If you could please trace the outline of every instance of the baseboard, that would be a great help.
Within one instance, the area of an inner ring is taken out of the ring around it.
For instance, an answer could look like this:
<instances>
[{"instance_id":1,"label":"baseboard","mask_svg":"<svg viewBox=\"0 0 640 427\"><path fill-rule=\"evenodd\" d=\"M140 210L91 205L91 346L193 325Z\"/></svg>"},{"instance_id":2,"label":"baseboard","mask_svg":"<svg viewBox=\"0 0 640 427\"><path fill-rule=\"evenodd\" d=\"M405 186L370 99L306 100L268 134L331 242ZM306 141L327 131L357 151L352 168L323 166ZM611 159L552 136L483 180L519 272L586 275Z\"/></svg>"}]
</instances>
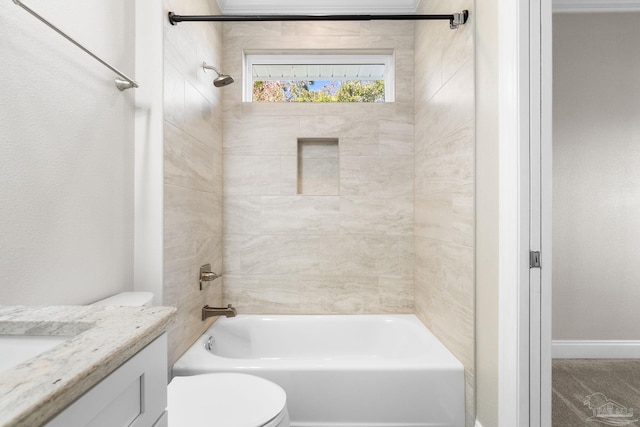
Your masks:
<instances>
[{"instance_id":1,"label":"baseboard","mask_svg":"<svg viewBox=\"0 0 640 427\"><path fill-rule=\"evenodd\" d=\"M624 340L594 340L590 341L582 340L554 340L552 343L552 358L612 358L631 359L640 358L640 341Z\"/></svg>"}]
</instances>

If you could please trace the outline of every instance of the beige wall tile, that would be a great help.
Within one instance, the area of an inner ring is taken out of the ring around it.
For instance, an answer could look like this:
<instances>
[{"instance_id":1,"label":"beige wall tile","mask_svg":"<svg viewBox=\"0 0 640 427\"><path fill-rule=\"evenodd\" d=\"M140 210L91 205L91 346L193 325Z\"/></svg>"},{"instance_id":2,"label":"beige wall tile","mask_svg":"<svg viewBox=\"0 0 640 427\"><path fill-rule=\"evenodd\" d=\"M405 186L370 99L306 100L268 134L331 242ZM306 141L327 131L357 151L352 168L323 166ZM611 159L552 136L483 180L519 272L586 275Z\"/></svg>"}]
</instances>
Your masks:
<instances>
[{"instance_id":1,"label":"beige wall tile","mask_svg":"<svg viewBox=\"0 0 640 427\"><path fill-rule=\"evenodd\" d=\"M474 57L474 20L470 19L467 24L454 31L448 31L442 41L443 45L442 62L442 75L443 81L447 81L454 76L469 59ZM460 12L464 8L459 8L455 10ZM468 10L469 5L465 6Z\"/></svg>"},{"instance_id":2,"label":"beige wall tile","mask_svg":"<svg viewBox=\"0 0 640 427\"><path fill-rule=\"evenodd\" d=\"M325 139L298 139L298 146L297 175L297 193L308 195L339 195L339 160L338 139Z\"/></svg>"},{"instance_id":3,"label":"beige wall tile","mask_svg":"<svg viewBox=\"0 0 640 427\"><path fill-rule=\"evenodd\" d=\"M295 234L299 235L312 234L337 234L340 226L339 219L341 205L339 196L263 196L261 199L260 234Z\"/></svg>"},{"instance_id":4,"label":"beige wall tile","mask_svg":"<svg viewBox=\"0 0 640 427\"><path fill-rule=\"evenodd\" d=\"M177 359L214 321L201 321L201 309L205 304L218 305L222 304L222 280L213 281L203 292L199 288L198 273L201 265L211 263L214 271L221 273L223 256L222 233L222 121L221 96L212 90L211 80L206 84L200 64L205 60L219 65L222 49L221 26L217 24L202 26L170 26L167 22L164 34L165 78L164 171L164 266L163 304L177 307L176 321L169 329L169 363L173 364ZM197 14L220 13L212 2L204 0L192 0L178 4L173 0L164 0L164 5L169 11L175 7Z\"/></svg>"},{"instance_id":5,"label":"beige wall tile","mask_svg":"<svg viewBox=\"0 0 640 427\"><path fill-rule=\"evenodd\" d=\"M432 141L437 140L459 128L474 119L474 77L473 60L469 59L465 64L425 105L416 105L416 114L421 118L415 122L420 123L424 126L416 129L416 140L427 133ZM417 131L424 128L424 133Z\"/></svg>"},{"instance_id":6,"label":"beige wall tile","mask_svg":"<svg viewBox=\"0 0 640 427\"><path fill-rule=\"evenodd\" d=\"M369 235L345 235L331 237L330 246L326 249L332 251L328 254L333 258L331 265L331 271L335 271L341 275L372 276L391 275L400 275L400 245L399 238L395 236Z\"/></svg>"},{"instance_id":7,"label":"beige wall tile","mask_svg":"<svg viewBox=\"0 0 640 427\"><path fill-rule=\"evenodd\" d=\"M408 30L408 26L413 26L413 22L409 21L364 21L360 23L361 33L362 36L377 36L381 35L400 36L406 36Z\"/></svg>"},{"instance_id":8,"label":"beige wall tile","mask_svg":"<svg viewBox=\"0 0 640 427\"><path fill-rule=\"evenodd\" d=\"M224 124L224 154L239 156L297 156L297 140L299 136L299 119L295 117L283 117L271 116L267 117L255 116L233 117L225 113Z\"/></svg>"},{"instance_id":9,"label":"beige wall tile","mask_svg":"<svg viewBox=\"0 0 640 427\"><path fill-rule=\"evenodd\" d=\"M474 121L466 123L452 133L424 147L416 145L417 151L415 158L416 178L416 194L423 194L472 183L474 178Z\"/></svg>"},{"instance_id":10,"label":"beige wall tile","mask_svg":"<svg viewBox=\"0 0 640 427\"><path fill-rule=\"evenodd\" d=\"M402 235L411 235L413 231L413 212L414 208L412 195L390 196L363 196L344 196L340 197L339 222L341 234Z\"/></svg>"},{"instance_id":11,"label":"beige wall tile","mask_svg":"<svg viewBox=\"0 0 640 427\"><path fill-rule=\"evenodd\" d=\"M233 304L241 314L300 314L300 284L295 277L278 276L226 275L224 279L224 304Z\"/></svg>"},{"instance_id":12,"label":"beige wall tile","mask_svg":"<svg viewBox=\"0 0 640 427\"><path fill-rule=\"evenodd\" d=\"M409 122L396 121L392 120L381 120L379 123L380 130L379 139L379 154L382 156L413 156L414 152L415 138L414 134L415 128L413 121Z\"/></svg>"},{"instance_id":13,"label":"beige wall tile","mask_svg":"<svg viewBox=\"0 0 640 427\"><path fill-rule=\"evenodd\" d=\"M333 263L333 255L335 248L333 236L305 235L298 236L292 235L263 235L244 236L231 244L239 245L229 251L225 251L225 262L238 268L237 272L243 274L266 275L299 274L308 274L319 271L330 271L335 270ZM229 257L234 255L239 257L239 262L232 260L226 261Z\"/></svg>"},{"instance_id":14,"label":"beige wall tile","mask_svg":"<svg viewBox=\"0 0 640 427\"><path fill-rule=\"evenodd\" d=\"M279 25L224 27L224 63L226 72L241 75L243 50L280 52L293 49L347 49L395 51L397 87L401 92L395 103L346 105L336 104L257 104L241 102L241 88L231 86L224 93L224 150L225 236L225 270L232 275L255 278L251 286L235 285L252 312L345 313L407 312L413 290L407 289L413 275L413 125L414 117L413 90L413 26L382 22L360 23L335 22L331 23L283 23ZM338 140L338 151L334 154L306 152L298 164L298 139L331 138ZM300 301L288 309L278 303L288 299L277 297L286 288L299 289ZM398 290L392 305L382 301L391 288L393 280ZM379 275L389 277L380 291ZM300 169L303 174L301 195L298 186ZM272 283L275 294L261 288ZM278 170L269 156L281 162Z\"/></svg>"},{"instance_id":15,"label":"beige wall tile","mask_svg":"<svg viewBox=\"0 0 640 427\"><path fill-rule=\"evenodd\" d=\"M293 38L304 38L320 36L359 36L361 32L361 24L357 22L327 21L322 21L318 22L313 22L313 25L309 25L309 22L282 22L282 36Z\"/></svg>"},{"instance_id":16,"label":"beige wall tile","mask_svg":"<svg viewBox=\"0 0 640 427\"><path fill-rule=\"evenodd\" d=\"M474 274L473 261L474 253L473 248L416 236L416 277L420 277L420 284L428 284L432 290L438 289L441 297L454 300L468 309L472 311L474 300Z\"/></svg>"},{"instance_id":17,"label":"beige wall tile","mask_svg":"<svg viewBox=\"0 0 640 427\"><path fill-rule=\"evenodd\" d=\"M224 155L224 162L223 178L224 186L224 193L231 195L280 195L281 159L279 156L234 156Z\"/></svg>"},{"instance_id":18,"label":"beige wall tile","mask_svg":"<svg viewBox=\"0 0 640 427\"><path fill-rule=\"evenodd\" d=\"M213 166L214 162L214 150L200 142L191 136L181 131L170 123L165 121L164 128L165 147L164 160L164 166L165 184L203 191L213 191L212 185L214 181L215 173Z\"/></svg>"},{"instance_id":19,"label":"beige wall tile","mask_svg":"<svg viewBox=\"0 0 640 427\"><path fill-rule=\"evenodd\" d=\"M356 314L411 313L413 309L413 277L381 277L379 282L377 277L357 276L296 275L284 276L272 275L254 276L231 275L225 277L224 293L225 295L224 304L232 303L241 313L278 314Z\"/></svg>"},{"instance_id":20,"label":"beige wall tile","mask_svg":"<svg viewBox=\"0 0 640 427\"><path fill-rule=\"evenodd\" d=\"M220 151L220 146L222 127L220 115L216 113L214 106L189 82L185 82L185 88L184 125L183 130L198 140L202 143Z\"/></svg>"},{"instance_id":21,"label":"beige wall tile","mask_svg":"<svg viewBox=\"0 0 640 427\"><path fill-rule=\"evenodd\" d=\"M412 28L411 26L407 26L407 32L411 35L385 35L363 36L344 36L338 37L339 43L339 48L344 49L363 49L388 50L413 49L413 40L414 40Z\"/></svg>"},{"instance_id":22,"label":"beige wall tile","mask_svg":"<svg viewBox=\"0 0 640 427\"><path fill-rule=\"evenodd\" d=\"M474 190L473 185L469 184L463 186L425 195L417 195L415 202L415 235L458 244L472 247L474 242Z\"/></svg>"},{"instance_id":23,"label":"beige wall tile","mask_svg":"<svg viewBox=\"0 0 640 427\"><path fill-rule=\"evenodd\" d=\"M339 159L338 142L338 138L298 138L298 157L305 159Z\"/></svg>"},{"instance_id":24,"label":"beige wall tile","mask_svg":"<svg viewBox=\"0 0 640 427\"><path fill-rule=\"evenodd\" d=\"M200 318L200 312L203 305L220 303L222 299L222 281L213 281L205 291L199 291L198 273L200 265L211 263L214 271L220 272L222 255L221 236L188 243L183 245L166 248L164 252L165 264L163 294L163 304L178 307L176 321L169 331L169 346L170 364L172 364L213 321L202 322Z\"/></svg>"},{"instance_id":25,"label":"beige wall tile","mask_svg":"<svg viewBox=\"0 0 640 427\"><path fill-rule=\"evenodd\" d=\"M340 194L344 196L349 195L360 195L360 182L361 174L360 170L361 162L361 158L352 156L340 156Z\"/></svg>"},{"instance_id":26,"label":"beige wall tile","mask_svg":"<svg viewBox=\"0 0 640 427\"><path fill-rule=\"evenodd\" d=\"M165 23L164 40L164 51L165 63L168 62L185 78L196 78L197 74L197 62L193 62L197 56L197 41L196 36L192 33L191 29L186 26L172 26L168 21Z\"/></svg>"},{"instance_id":27,"label":"beige wall tile","mask_svg":"<svg viewBox=\"0 0 640 427\"><path fill-rule=\"evenodd\" d=\"M261 234L261 229L260 221L261 213L261 203L262 196L256 195L237 195L225 194L223 202L223 229L225 235L250 234Z\"/></svg>"},{"instance_id":28,"label":"beige wall tile","mask_svg":"<svg viewBox=\"0 0 640 427\"><path fill-rule=\"evenodd\" d=\"M406 236L399 236L399 254L400 274L403 276L411 276L414 274L415 262L415 250L414 235L410 235Z\"/></svg>"},{"instance_id":29,"label":"beige wall tile","mask_svg":"<svg viewBox=\"0 0 640 427\"><path fill-rule=\"evenodd\" d=\"M339 163L337 158L332 158L321 159L315 158L299 158L298 163L298 194L315 196L316 195L338 196L339 192Z\"/></svg>"},{"instance_id":30,"label":"beige wall tile","mask_svg":"<svg viewBox=\"0 0 640 427\"><path fill-rule=\"evenodd\" d=\"M346 156L341 158L340 168L341 190L341 195L369 195L374 196L397 195L408 195L413 194L414 162L413 157L406 156L364 157L351 158Z\"/></svg>"},{"instance_id":31,"label":"beige wall tile","mask_svg":"<svg viewBox=\"0 0 640 427\"><path fill-rule=\"evenodd\" d=\"M345 133L345 135L340 140L339 149L341 158L349 156L378 156L380 153L380 145L378 139L378 134L369 138L362 135L351 136ZM372 126L376 126L373 123Z\"/></svg>"},{"instance_id":32,"label":"beige wall tile","mask_svg":"<svg viewBox=\"0 0 640 427\"><path fill-rule=\"evenodd\" d=\"M233 23L223 23L223 33L225 41L239 37L243 38L253 34L259 34L265 36L282 36L282 22L235 22Z\"/></svg>"},{"instance_id":33,"label":"beige wall tile","mask_svg":"<svg viewBox=\"0 0 640 427\"><path fill-rule=\"evenodd\" d=\"M423 22L416 23L415 58L415 210L415 310L417 315L465 366L466 414L466 426L472 427L475 421L474 396L474 302L475 298L474 247L475 243L474 176L475 123L473 25L469 24L453 32L446 26ZM424 0L419 7L418 13L449 13L474 6L471 1L446 0Z\"/></svg>"},{"instance_id":34,"label":"beige wall tile","mask_svg":"<svg viewBox=\"0 0 640 427\"><path fill-rule=\"evenodd\" d=\"M351 115L318 115L309 117L305 116L300 118L300 133L303 138L341 138L347 136L360 138L364 140L377 140L378 134L378 129L377 122L366 117L358 116L353 116L353 110ZM354 107L361 107L352 105L352 111Z\"/></svg>"},{"instance_id":35,"label":"beige wall tile","mask_svg":"<svg viewBox=\"0 0 640 427\"><path fill-rule=\"evenodd\" d=\"M378 305L380 313L402 313L413 314L414 310L414 280L413 275L409 276L383 276L379 277L378 294L379 300Z\"/></svg>"},{"instance_id":36,"label":"beige wall tile","mask_svg":"<svg viewBox=\"0 0 640 427\"><path fill-rule=\"evenodd\" d=\"M212 236L221 230L222 207L221 200L216 200L219 195L165 184L164 206L165 214L164 234L166 247L178 245Z\"/></svg>"},{"instance_id":37,"label":"beige wall tile","mask_svg":"<svg viewBox=\"0 0 640 427\"><path fill-rule=\"evenodd\" d=\"M245 235L225 234L223 237L223 270L225 275L239 274L244 273L241 266L242 262L242 256L244 245Z\"/></svg>"},{"instance_id":38,"label":"beige wall tile","mask_svg":"<svg viewBox=\"0 0 640 427\"><path fill-rule=\"evenodd\" d=\"M298 194L298 160L296 156L282 156L281 159L280 193L283 195L294 195Z\"/></svg>"},{"instance_id":39,"label":"beige wall tile","mask_svg":"<svg viewBox=\"0 0 640 427\"><path fill-rule=\"evenodd\" d=\"M319 276L315 277L303 277L301 283L301 303L310 313L321 314L358 314L370 312L371 308L378 306L377 287L378 287L377 278L366 277L346 276L332 277L328 281L326 277Z\"/></svg>"},{"instance_id":40,"label":"beige wall tile","mask_svg":"<svg viewBox=\"0 0 640 427\"><path fill-rule=\"evenodd\" d=\"M416 70L424 74L416 74L415 89L415 95L416 107L425 105L431 97L441 89L444 82L442 74L442 43L447 34L450 30L444 26L439 26L429 22L416 22L415 63Z\"/></svg>"}]
</instances>

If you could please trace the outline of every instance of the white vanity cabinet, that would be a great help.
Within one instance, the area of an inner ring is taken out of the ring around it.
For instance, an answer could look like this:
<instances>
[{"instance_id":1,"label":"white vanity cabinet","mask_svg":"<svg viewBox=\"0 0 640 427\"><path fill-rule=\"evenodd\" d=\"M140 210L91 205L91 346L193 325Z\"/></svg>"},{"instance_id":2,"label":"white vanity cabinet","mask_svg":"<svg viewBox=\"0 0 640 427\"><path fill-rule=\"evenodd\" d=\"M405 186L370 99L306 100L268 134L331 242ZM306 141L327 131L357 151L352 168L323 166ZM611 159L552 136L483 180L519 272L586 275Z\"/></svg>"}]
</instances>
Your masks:
<instances>
[{"instance_id":1,"label":"white vanity cabinet","mask_svg":"<svg viewBox=\"0 0 640 427\"><path fill-rule=\"evenodd\" d=\"M106 377L46 424L46 427L122 427L126 426L137 427L159 427L166 426L167 386L167 338L165 332Z\"/></svg>"}]
</instances>

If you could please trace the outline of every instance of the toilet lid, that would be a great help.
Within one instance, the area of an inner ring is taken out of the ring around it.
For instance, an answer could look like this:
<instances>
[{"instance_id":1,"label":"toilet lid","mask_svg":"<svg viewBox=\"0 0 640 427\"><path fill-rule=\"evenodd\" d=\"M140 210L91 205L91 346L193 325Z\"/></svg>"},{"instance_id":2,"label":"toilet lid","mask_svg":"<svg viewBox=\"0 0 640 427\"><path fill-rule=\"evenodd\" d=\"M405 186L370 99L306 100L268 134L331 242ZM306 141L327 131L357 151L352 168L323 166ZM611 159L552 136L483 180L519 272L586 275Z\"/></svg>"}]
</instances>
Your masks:
<instances>
[{"instance_id":1,"label":"toilet lid","mask_svg":"<svg viewBox=\"0 0 640 427\"><path fill-rule=\"evenodd\" d=\"M168 387L168 410L169 426L210 427L261 427L279 415L286 406L286 395L283 389L277 385L264 379L250 375L231 373L215 373L181 377L174 377Z\"/></svg>"}]
</instances>

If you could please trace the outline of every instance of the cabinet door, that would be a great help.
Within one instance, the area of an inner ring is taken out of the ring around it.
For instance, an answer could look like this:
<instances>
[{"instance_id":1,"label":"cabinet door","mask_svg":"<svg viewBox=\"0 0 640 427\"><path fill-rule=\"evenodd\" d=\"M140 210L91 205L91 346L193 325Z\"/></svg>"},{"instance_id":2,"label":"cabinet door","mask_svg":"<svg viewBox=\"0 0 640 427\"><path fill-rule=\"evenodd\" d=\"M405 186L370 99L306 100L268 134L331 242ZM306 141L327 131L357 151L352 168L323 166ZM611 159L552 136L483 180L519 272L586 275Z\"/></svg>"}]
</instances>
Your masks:
<instances>
[{"instance_id":1,"label":"cabinet door","mask_svg":"<svg viewBox=\"0 0 640 427\"><path fill-rule=\"evenodd\" d=\"M64 410L45 426L50 427L152 427L162 414L167 404L167 334L163 334L104 379Z\"/></svg>"}]
</instances>

